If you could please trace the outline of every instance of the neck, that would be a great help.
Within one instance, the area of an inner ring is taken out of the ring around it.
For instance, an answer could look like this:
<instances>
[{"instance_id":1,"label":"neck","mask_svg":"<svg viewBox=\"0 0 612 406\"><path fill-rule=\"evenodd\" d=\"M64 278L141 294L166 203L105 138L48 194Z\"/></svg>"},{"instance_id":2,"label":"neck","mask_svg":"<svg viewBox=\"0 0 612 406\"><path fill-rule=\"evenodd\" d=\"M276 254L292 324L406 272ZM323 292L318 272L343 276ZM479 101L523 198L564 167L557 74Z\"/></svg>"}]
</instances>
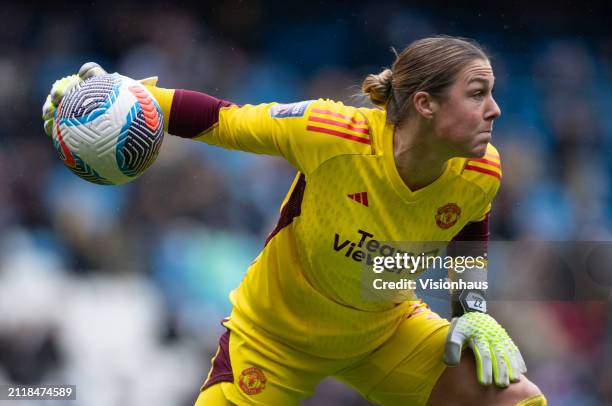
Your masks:
<instances>
[{"instance_id":1,"label":"neck","mask_svg":"<svg viewBox=\"0 0 612 406\"><path fill-rule=\"evenodd\" d=\"M436 148L435 140L426 129L422 128L415 124L406 123L406 125L396 129L394 133L393 147L395 164L400 176L409 189L413 191L426 187L443 174L450 156Z\"/></svg>"}]
</instances>

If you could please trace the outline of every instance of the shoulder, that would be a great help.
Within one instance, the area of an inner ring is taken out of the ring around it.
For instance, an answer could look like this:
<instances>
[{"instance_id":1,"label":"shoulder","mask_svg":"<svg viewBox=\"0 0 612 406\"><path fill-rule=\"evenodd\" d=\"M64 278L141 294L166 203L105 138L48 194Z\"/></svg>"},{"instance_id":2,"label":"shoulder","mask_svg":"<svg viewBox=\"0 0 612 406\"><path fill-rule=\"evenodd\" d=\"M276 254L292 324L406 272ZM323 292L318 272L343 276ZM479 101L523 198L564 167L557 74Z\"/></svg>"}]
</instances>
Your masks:
<instances>
[{"instance_id":1,"label":"shoulder","mask_svg":"<svg viewBox=\"0 0 612 406\"><path fill-rule=\"evenodd\" d=\"M344 103L327 99L319 99L311 102L305 112L303 128L306 132L306 143L314 147L316 162L311 165L313 168L318 167L332 158L349 155L374 155L374 142L381 129L379 115L375 109L361 108L343 104Z\"/></svg>"},{"instance_id":2,"label":"shoulder","mask_svg":"<svg viewBox=\"0 0 612 406\"><path fill-rule=\"evenodd\" d=\"M303 120L301 124L301 131L305 131L304 144L313 146L318 156L318 165L333 157L341 155L371 155L373 151L373 141L379 129L376 118L372 113L372 109L357 108L343 103L327 99L320 99L311 101L305 110Z\"/></svg>"},{"instance_id":3,"label":"shoulder","mask_svg":"<svg viewBox=\"0 0 612 406\"><path fill-rule=\"evenodd\" d=\"M490 143L485 154L482 158L455 158L453 163L462 178L469 183L473 184L482 190L487 197L489 201L493 199L499 189L502 176L502 171L501 158L497 149Z\"/></svg>"},{"instance_id":4,"label":"shoulder","mask_svg":"<svg viewBox=\"0 0 612 406\"><path fill-rule=\"evenodd\" d=\"M308 107L306 112L307 126L308 131L330 135L340 139L364 145L371 145L375 130L376 118L372 113L372 109L357 108L340 102L327 99L319 99L312 102ZM347 145L352 145L352 143L347 143Z\"/></svg>"},{"instance_id":5,"label":"shoulder","mask_svg":"<svg viewBox=\"0 0 612 406\"><path fill-rule=\"evenodd\" d=\"M335 157L353 155L373 155L373 141L380 130L377 118L372 109L359 108L328 99L318 99L286 104L271 103L260 107L262 120L257 121L258 133L273 134L273 141L284 151L284 155L302 171L307 174L313 172L326 162Z\"/></svg>"}]
</instances>

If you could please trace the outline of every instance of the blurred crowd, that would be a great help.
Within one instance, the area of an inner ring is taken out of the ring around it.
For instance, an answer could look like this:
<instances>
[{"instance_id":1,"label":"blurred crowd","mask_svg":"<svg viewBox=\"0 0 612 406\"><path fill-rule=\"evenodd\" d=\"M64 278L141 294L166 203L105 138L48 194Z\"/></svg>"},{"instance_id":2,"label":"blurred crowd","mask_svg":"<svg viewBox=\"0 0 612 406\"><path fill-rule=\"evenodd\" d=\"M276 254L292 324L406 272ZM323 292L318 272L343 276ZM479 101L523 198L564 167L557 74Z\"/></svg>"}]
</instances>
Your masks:
<instances>
[{"instance_id":1,"label":"blurred crowd","mask_svg":"<svg viewBox=\"0 0 612 406\"><path fill-rule=\"evenodd\" d=\"M189 405L195 399L222 329L218 322L230 312L228 292L236 287L274 225L281 202L293 178L294 169L280 159L227 151L167 135L156 163L137 182L117 187L96 186L81 180L64 167L42 129L41 106L54 79L76 72L82 63L92 60L132 78L159 76L158 86L199 90L236 103L287 102L327 97L355 105L368 104L358 93L361 79L393 63L392 46L399 50L415 39L439 33L471 37L480 41L491 55L496 77L495 96L503 112L492 137L503 158L504 179L492 213L492 240L612 240L612 209L612 36L597 8L582 16L568 6L553 14L535 6L530 15L507 9L486 15L474 9L413 8L393 2L381 7L378 2L300 4L229 1L203 6L128 3L121 6L97 4L33 10L26 5L5 5L2 10L0 73L0 382L77 384L77 405ZM612 403L612 305L604 300L516 301L491 303L492 313L511 333L527 360L530 378L538 384L553 405L596 405ZM366 405L352 390L328 379L305 404ZM519 265L513 269L514 289L528 289L533 282ZM435 309L447 317L449 312L441 305ZM549 28L536 26L544 18Z\"/></svg>"}]
</instances>

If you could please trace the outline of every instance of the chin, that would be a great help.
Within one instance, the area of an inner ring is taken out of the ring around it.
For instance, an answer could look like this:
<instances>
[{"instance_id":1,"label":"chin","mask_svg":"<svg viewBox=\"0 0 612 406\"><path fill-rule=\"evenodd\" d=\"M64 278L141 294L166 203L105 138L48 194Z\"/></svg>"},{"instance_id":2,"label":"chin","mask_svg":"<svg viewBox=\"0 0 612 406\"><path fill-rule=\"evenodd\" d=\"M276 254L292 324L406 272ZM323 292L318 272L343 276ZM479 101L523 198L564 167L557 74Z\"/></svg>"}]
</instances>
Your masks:
<instances>
[{"instance_id":1,"label":"chin","mask_svg":"<svg viewBox=\"0 0 612 406\"><path fill-rule=\"evenodd\" d=\"M487 151L488 142L483 144L478 144L478 145L468 149L465 149L460 155L461 157L468 158L480 158L484 157Z\"/></svg>"},{"instance_id":2,"label":"chin","mask_svg":"<svg viewBox=\"0 0 612 406\"><path fill-rule=\"evenodd\" d=\"M468 158L480 158L484 157L487 151L490 139L490 138L486 140L482 139L475 142L474 141L470 144L456 144L454 150L453 156L457 157Z\"/></svg>"},{"instance_id":3,"label":"chin","mask_svg":"<svg viewBox=\"0 0 612 406\"><path fill-rule=\"evenodd\" d=\"M476 148L473 152L473 153L472 157L477 158L481 158L485 156L487 151L487 145L485 144L484 146Z\"/></svg>"},{"instance_id":4,"label":"chin","mask_svg":"<svg viewBox=\"0 0 612 406\"><path fill-rule=\"evenodd\" d=\"M471 157L477 158L481 158L485 156L489 143L489 141L485 141L487 142L482 142L473 147L471 151Z\"/></svg>"}]
</instances>

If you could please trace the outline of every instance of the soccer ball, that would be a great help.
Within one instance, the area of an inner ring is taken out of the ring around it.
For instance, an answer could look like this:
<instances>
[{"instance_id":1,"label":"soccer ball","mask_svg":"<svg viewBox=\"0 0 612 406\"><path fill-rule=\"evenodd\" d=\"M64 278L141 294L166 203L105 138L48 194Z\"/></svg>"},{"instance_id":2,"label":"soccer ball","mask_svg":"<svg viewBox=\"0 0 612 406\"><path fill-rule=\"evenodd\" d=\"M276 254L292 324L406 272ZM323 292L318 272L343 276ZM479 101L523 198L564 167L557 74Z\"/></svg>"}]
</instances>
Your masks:
<instances>
[{"instance_id":1,"label":"soccer ball","mask_svg":"<svg viewBox=\"0 0 612 406\"><path fill-rule=\"evenodd\" d=\"M85 180L98 184L111 185L126 183L140 176L156 159L164 136L162 110L145 87L135 80L114 73L93 77L80 83L64 96L55 113L53 132L53 143L61 159L70 170Z\"/></svg>"}]
</instances>

